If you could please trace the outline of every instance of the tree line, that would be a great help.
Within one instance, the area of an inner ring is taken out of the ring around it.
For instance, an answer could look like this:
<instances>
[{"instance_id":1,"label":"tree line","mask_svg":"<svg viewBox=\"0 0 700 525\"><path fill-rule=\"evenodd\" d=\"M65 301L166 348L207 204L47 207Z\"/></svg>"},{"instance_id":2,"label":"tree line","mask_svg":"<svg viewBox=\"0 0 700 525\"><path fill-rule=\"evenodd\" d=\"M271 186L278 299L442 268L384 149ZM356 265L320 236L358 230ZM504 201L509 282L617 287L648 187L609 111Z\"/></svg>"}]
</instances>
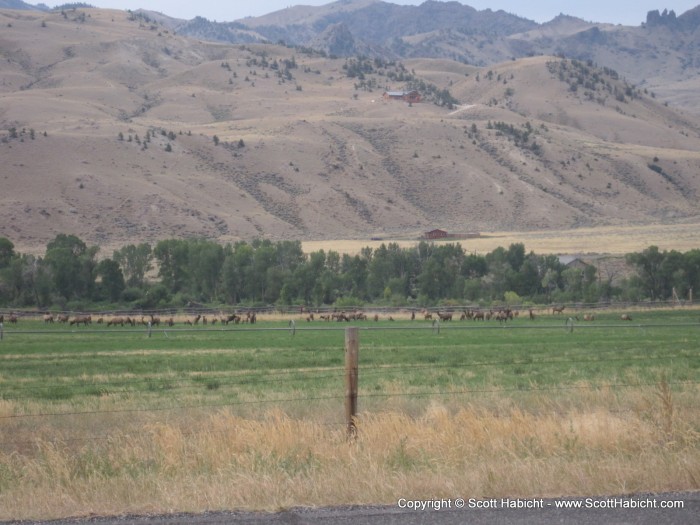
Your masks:
<instances>
[{"instance_id":1,"label":"tree line","mask_svg":"<svg viewBox=\"0 0 700 525\"><path fill-rule=\"evenodd\" d=\"M349 307L369 304L397 306L425 306L457 304L549 304L555 302L657 301L671 299L674 292L681 297L687 297L690 289L700 290L700 250L678 251L661 251L655 246L626 256L626 261L635 271L616 282L609 276L601 276L593 264L578 268L564 266L557 256L528 253L521 242L498 248L484 255L469 253L458 243L437 245L426 241L404 248L395 243L382 244L376 249L365 247L356 256L321 250L305 254L300 241L256 240L223 245L207 239L165 239L152 246L147 243L129 244L113 252L111 257L98 258L99 247L88 245L75 235L60 234L47 244L43 256L18 253L9 239L0 236L0 307L59 308L65 310L84 310L104 306L150 309L179 307L194 303L210 305L292 305Z\"/></svg>"}]
</instances>

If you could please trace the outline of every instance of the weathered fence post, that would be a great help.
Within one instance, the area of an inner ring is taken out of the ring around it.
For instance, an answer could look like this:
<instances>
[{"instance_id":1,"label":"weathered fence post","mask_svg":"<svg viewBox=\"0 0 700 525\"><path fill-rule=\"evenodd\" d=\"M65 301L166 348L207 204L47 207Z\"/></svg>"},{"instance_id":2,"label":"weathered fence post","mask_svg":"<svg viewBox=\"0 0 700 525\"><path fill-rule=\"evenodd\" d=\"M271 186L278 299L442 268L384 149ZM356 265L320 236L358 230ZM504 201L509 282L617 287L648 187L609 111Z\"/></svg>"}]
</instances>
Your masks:
<instances>
[{"instance_id":1,"label":"weathered fence post","mask_svg":"<svg viewBox=\"0 0 700 525\"><path fill-rule=\"evenodd\" d=\"M348 438L355 438L357 434L355 419L357 412L358 380L359 335L359 329L356 327L348 327L345 331L345 369L346 375L345 412Z\"/></svg>"},{"instance_id":2,"label":"weathered fence post","mask_svg":"<svg viewBox=\"0 0 700 525\"><path fill-rule=\"evenodd\" d=\"M4 339L3 338L3 323L0 323L0 340Z\"/></svg>"},{"instance_id":3,"label":"weathered fence post","mask_svg":"<svg viewBox=\"0 0 700 525\"><path fill-rule=\"evenodd\" d=\"M150 320L147 324L147 328L148 338L150 338L152 334L152 324Z\"/></svg>"}]
</instances>

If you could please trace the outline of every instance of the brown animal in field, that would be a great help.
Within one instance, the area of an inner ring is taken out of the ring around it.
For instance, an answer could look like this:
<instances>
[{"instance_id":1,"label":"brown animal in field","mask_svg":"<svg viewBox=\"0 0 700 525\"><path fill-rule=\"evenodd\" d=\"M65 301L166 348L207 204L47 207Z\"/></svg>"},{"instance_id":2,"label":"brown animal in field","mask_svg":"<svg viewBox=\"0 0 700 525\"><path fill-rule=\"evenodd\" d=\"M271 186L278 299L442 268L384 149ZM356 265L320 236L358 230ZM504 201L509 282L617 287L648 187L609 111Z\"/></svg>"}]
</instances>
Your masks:
<instances>
[{"instance_id":1,"label":"brown animal in field","mask_svg":"<svg viewBox=\"0 0 700 525\"><path fill-rule=\"evenodd\" d=\"M472 318L474 321L478 321L479 320L484 321L486 320L485 315L483 311L476 311L478 312L474 312Z\"/></svg>"},{"instance_id":2,"label":"brown animal in field","mask_svg":"<svg viewBox=\"0 0 700 525\"><path fill-rule=\"evenodd\" d=\"M96 322L98 324L103 324L104 322L104 321L103 317L99 317Z\"/></svg>"},{"instance_id":3,"label":"brown animal in field","mask_svg":"<svg viewBox=\"0 0 700 525\"><path fill-rule=\"evenodd\" d=\"M136 324L136 319L128 316L126 318L125 316L124 322L132 326L133 328Z\"/></svg>"},{"instance_id":4,"label":"brown animal in field","mask_svg":"<svg viewBox=\"0 0 700 525\"><path fill-rule=\"evenodd\" d=\"M315 320L314 313L312 312L311 311L307 317L307 322L310 322Z\"/></svg>"},{"instance_id":5,"label":"brown animal in field","mask_svg":"<svg viewBox=\"0 0 700 525\"><path fill-rule=\"evenodd\" d=\"M54 323L54 316L50 314L45 314L43 318L44 323Z\"/></svg>"},{"instance_id":6,"label":"brown animal in field","mask_svg":"<svg viewBox=\"0 0 700 525\"><path fill-rule=\"evenodd\" d=\"M632 321L632 317L628 314L622 314L620 317L621 320L626 321Z\"/></svg>"},{"instance_id":7,"label":"brown animal in field","mask_svg":"<svg viewBox=\"0 0 700 525\"><path fill-rule=\"evenodd\" d=\"M411 311L411 321L415 320L415 311Z\"/></svg>"},{"instance_id":8,"label":"brown animal in field","mask_svg":"<svg viewBox=\"0 0 700 525\"><path fill-rule=\"evenodd\" d=\"M378 314L375 313L373 317L374 322L378 322L379 321L379 317Z\"/></svg>"},{"instance_id":9,"label":"brown animal in field","mask_svg":"<svg viewBox=\"0 0 700 525\"><path fill-rule=\"evenodd\" d=\"M118 324L123 327L125 323L126 322L124 318L120 317L113 317L115 318L111 318L107 323L107 326L115 326Z\"/></svg>"},{"instance_id":10,"label":"brown animal in field","mask_svg":"<svg viewBox=\"0 0 700 525\"><path fill-rule=\"evenodd\" d=\"M201 318L201 315L197 315L194 320L193 323L194 325L198 325L199 322Z\"/></svg>"},{"instance_id":11,"label":"brown animal in field","mask_svg":"<svg viewBox=\"0 0 700 525\"><path fill-rule=\"evenodd\" d=\"M552 314L561 314L565 308L564 304L559 306L553 306L552 309Z\"/></svg>"},{"instance_id":12,"label":"brown animal in field","mask_svg":"<svg viewBox=\"0 0 700 525\"><path fill-rule=\"evenodd\" d=\"M331 315L327 315L327 314L325 315L321 315L318 317L322 320L326 321L330 321L331 319Z\"/></svg>"},{"instance_id":13,"label":"brown animal in field","mask_svg":"<svg viewBox=\"0 0 700 525\"><path fill-rule=\"evenodd\" d=\"M513 315L511 310L507 309L503 309L498 311L495 313L495 319L501 323L504 323L508 321L513 319Z\"/></svg>"},{"instance_id":14,"label":"brown animal in field","mask_svg":"<svg viewBox=\"0 0 700 525\"><path fill-rule=\"evenodd\" d=\"M532 309L529 309L529 318L530 320L534 320L536 316Z\"/></svg>"},{"instance_id":15,"label":"brown animal in field","mask_svg":"<svg viewBox=\"0 0 700 525\"><path fill-rule=\"evenodd\" d=\"M389 316L388 319L388 321L393 322L394 320L392 316Z\"/></svg>"},{"instance_id":16,"label":"brown animal in field","mask_svg":"<svg viewBox=\"0 0 700 525\"><path fill-rule=\"evenodd\" d=\"M18 317L16 314L12 313L11 313L8 318L8 322L12 324L17 324L18 322Z\"/></svg>"},{"instance_id":17,"label":"brown animal in field","mask_svg":"<svg viewBox=\"0 0 700 525\"><path fill-rule=\"evenodd\" d=\"M255 324L257 320L257 316L255 312L249 312L247 315L247 322L251 324Z\"/></svg>"},{"instance_id":18,"label":"brown animal in field","mask_svg":"<svg viewBox=\"0 0 700 525\"><path fill-rule=\"evenodd\" d=\"M174 326L175 322L173 317L169 317L166 322L167 326L172 327Z\"/></svg>"},{"instance_id":19,"label":"brown animal in field","mask_svg":"<svg viewBox=\"0 0 700 525\"><path fill-rule=\"evenodd\" d=\"M69 315L65 314L60 314L62 315L58 315L57 319L58 323L62 323L63 324L68 322L69 320Z\"/></svg>"},{"instance_id":20,"label":"brown animal in field","mask_svg":"<svg viewBox=\"0 0 700 525\"><path fill-rule=\"evenodd\" d=\"M216 325L217 321L217 318L213 318L211 322L212 325Z\"/></svg>"},{"instance_id":21,"label":"brown animal in field","mask_svg":"<svg viewBox=\"0 0 700 525\"><path fill-rule=\"evenodd\" d=\"M151 319L150 321L152 326L159 326L161 322L160 318L156 317L154 317L151 313L150 317Z\"/></svg>"},{"instance_id":22,"label":"brown animal in field","mask_svg":"<svg viewBox=\"0 0 700 525\"><path fill-rule=\"evenodd\" d=\"M428 312L425 312L424 315L424 320L432 320L433 318L433 317L432 313Z\"/></svg>"},{"instance_id":23,"label":"brown animal in field","mask_svg":"<svg viewBox=\"0 0 700 525\"><path fill-rule=\"evenodd\" d=\"M72 326L73 325L78 325L82 324L85 326L89 325L91 322L91 316L89 315L80 315L82 316L77 316L71 320L70 320L69 324Z\"/></svg>"},{"instance_id":24,"label":"brown animal in field","mask_svg":"<svg viewBox=\"0 0 700 525\"><path fill-rule=\"evenodd\" d=\"M452 321L453 314L451 313L442 313L439 311L437 311L437 314L440 320L444 322L447 321Z\"/></svg>"},{"instance_id":25,"label":"brown animal in field","mask_svg":"<svg viewBox=\"0 0 700 525\"><path fill-rule=\"evenodd\" d=\"M193 325L193 322L190 320L188 319L183 322L183 324L185 324L191 326Z\"/></svg>"},{"instance_id":26,"label":"brown animal in field","mask_svg":"<svg viewBox=\"0 0 700 525\"><path fill-rule=\"evenodd\" d=\"M594 314L584 314L583 317L583 321L594 321L595 319L595 318Z\"/></svg>"}]
</instances>

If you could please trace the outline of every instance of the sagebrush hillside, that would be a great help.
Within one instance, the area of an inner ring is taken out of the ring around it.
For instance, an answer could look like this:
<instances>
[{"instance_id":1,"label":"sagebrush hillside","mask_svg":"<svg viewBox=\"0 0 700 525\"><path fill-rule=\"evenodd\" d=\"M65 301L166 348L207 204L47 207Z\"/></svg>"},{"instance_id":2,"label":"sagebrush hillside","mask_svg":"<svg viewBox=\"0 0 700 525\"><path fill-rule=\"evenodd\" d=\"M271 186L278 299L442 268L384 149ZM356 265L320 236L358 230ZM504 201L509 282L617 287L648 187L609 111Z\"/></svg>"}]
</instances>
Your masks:
<instances>
[{"instance_id":1,"label":"sagebrush hillside","mask_svg":"<svg viewBox=\"0 0 700 525\"><path fill-rule=\"evenodd\" d=\"M444 59L387 60L326 57L308 50L268 44L224 45L185 38L151 20L118 10L81 9L62 12L0 11L0 159L0 232L21 247L43 245L58 233L73 233L90 242L106 246L177 236L200 236L228 241L258 237L303 239L366 238L385 234L411 236L436 227L456 232L672 222L697 220L700 158L699 119L664 105L653 92L629 85L616 71L584 62L540 56L479 68ZM415 89L425 97L416 105L382 99L385 90Z\"/></svg>"}]
</instances>

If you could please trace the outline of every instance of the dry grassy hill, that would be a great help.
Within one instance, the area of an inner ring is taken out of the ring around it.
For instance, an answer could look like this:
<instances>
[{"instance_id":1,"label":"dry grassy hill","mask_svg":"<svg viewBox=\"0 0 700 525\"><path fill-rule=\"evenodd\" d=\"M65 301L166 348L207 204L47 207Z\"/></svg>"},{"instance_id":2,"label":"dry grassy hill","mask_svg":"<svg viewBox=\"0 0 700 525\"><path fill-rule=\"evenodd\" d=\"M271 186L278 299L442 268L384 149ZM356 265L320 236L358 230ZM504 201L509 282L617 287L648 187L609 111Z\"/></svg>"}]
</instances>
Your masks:
<instances>
[{"instance_id":1,"label":"dry grassy hill","mask_svg":"<svg viewBox=\"0 0 700 525\"><path fill-rule=\"evenodd\" d=\"M307 239L362 238L378 235L412 235L436 227L457 231L555 228L692 221L698 218L700 122L658 103L653 95L629 86L614 73L547 56L508 62L489 68L476 68L445 60L412 59L402 65L368 62L363 79L348 76L345 59L331 59L281 46L265 45L234 46L189 40L123 11L82 9L61 14L0 10L0 159L0 233L20 247L42 246L58 233L73 233L90 242L107 246L177 236L202 236L226 241L258 237ZM450 108L427 102L412 105L382 100L384 89L403 89L407 75L423 85L423 94L447 89L461 104Z\"/></svg>"}]
</instances>

